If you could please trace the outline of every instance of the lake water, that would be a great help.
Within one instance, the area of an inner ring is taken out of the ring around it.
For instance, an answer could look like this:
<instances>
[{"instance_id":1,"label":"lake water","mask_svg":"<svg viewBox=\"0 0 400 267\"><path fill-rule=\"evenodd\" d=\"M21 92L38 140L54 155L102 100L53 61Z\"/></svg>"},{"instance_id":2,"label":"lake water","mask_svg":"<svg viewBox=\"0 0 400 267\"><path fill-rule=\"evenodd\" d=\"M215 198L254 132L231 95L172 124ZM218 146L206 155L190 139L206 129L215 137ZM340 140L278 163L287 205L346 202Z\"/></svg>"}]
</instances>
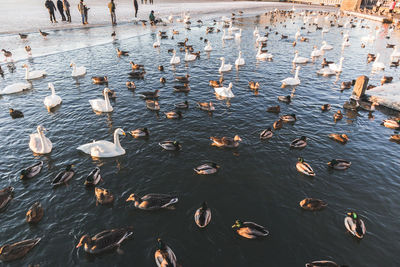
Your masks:
<instances>
[{"instance_id":1,"label":"lake water","mask_svg":"<svg viewBox=\"0 0 400 267\"><path fill-rule=\"evenodd\" d=\"M391 68L376 74L371 74L371 64L366 65L366 54L380 52L387 67L391 50L385 48L387 42L400 43L398 33L388 40L384 38L387 27L379 34L376 42L361 50L359 39L371 30L364 28L349 29L351 46L341 50L343 28L333 27L323 38L335 47L324 56L337 63L343 52L343 72L338 79L316 76L321 60L302 66L300 73L301 84L297 87L291 104L278 103L277 96L291 94L291 88L280 89L280 80L295 74L291 62L297 49L300 56L309 57L314 44L320 46L323 39L321 31L302 32L311 42L299 42L294 49L291 44L302 19L289 20L275 25L269 36L268 49L274 56L273 62L257 62L253 33L254 25L258 25L262 33L269 22L268 16L237 19L235 26L243 29L242 40L221 42L221 33L205 34L205 26L199 28L194 21L190 31L175 25L180 32L174 39L162 40L161 49L152 48L158 30L125 24L116 29L119 40L112 42L109 37L114 28L103 27L55 32L45 41L34 35L25 43L13 35L2 36L19 49L33 41L32 49L57 53L16 62L16 72L10 74L4 64L5 78L0 80L1 87L24 79L23 63L28 63L36 69L45 69L49 74L45 79L33 81L33 89L21 94L7 95L0 98L1 171L0 188L12 185L15 189L15 198L1 215L0 244L42 236L42 241L24 258L3 266L24 266L33 263L43 266L154 266L155 240L160 236L172 248L182 266L301 266L313 260L328 259L351 266L398 266L400 262L395 255L398 251L400 185L398 175L398 144L388 141L394 131L380 126L381 120L396 114L386 110L375 112L372 120L368 118L368 113L344 111L345 117L335 124L332 116L350 96L351 90L340 92L340 83L365 75L370 76L370 83L377 85L383 74L394 77L398 82L398 70ZM93 258L75 247L84 233L94 235L104 229L134 226L133 238L122 243L123 254L111 253ZM127 154L116 158L96 160L77 151L77 146L95 140L112 140L113 131L119 127L128 130L145 127L150 130L150 139L140 140L127 136L120 140ZM141 195L149 193L176 193L180 199L175 209L148 212L135 209L126 199L132 192ZM233 65L240 49L247 65L224 74L225 84L233 83L234 98L228 103L217 100L207 81L218 79L219 58L223 56ZM103 86L91 84L91 76L108 75L109 85L118 94L111 114L95 115L87 100L102 97ZM96 166L100 167L104 181L99 185L110 190L117 198L112 206L96 206L94 191L84 188L84 178ZM271 234L263 240L244 240L230 229L236 219L255 222L265 226ZM34 156L28 146L29 137L39 123L49 130L46 135L53 143L53 152L44 156ZM171 55L166 51L185 39L203 54L199 60L187 64L183 63L184 53L177 52L183 62L174 69L169 63ZM280 116L266 112L266 107L281 105L281 114L295 113L298 119L294 125L286 124L267 142L259 140L259 133L272 125ZM343 222L346 212L355 210L364 220L367 230L365 238L359 241L346 232ZM130 60L146 66L145 80L135 80L137 88L134 93L126 88ZM193 221L194 211L206 200L212 212L212 221L206 229L200 231ZM244 140L237 149L222 149L211 146L210 136L233 136L237 134ZM53 189L50 182L66 164L74 164L77 174L67 185ZM160 89L160 114L147 110L138 92ZM43 104L44 97L50 94L47 82L53 82L57 93L63 100L62 106L53 113L48 113ZM25 222L25 213L35 201L41 201L46 213L38 225L30 226ZM305 197L319 198L327 202L329 207L320 212L304 212L297 203ZM45 163L41 174L26 182L19 179L20 170L42 159ZM167 120L162 113L174 109L174 103L186 100L191 104L181 120ZM216 175L198 176L192 169L206 160L216 161L221 167ZM190 94L173 93L174 75L190 74ZM333 158L342 158L352 161L352 166L347 171L331 171L325 164ZM300 155L315 169L316 176L311 178L298 173L295 166ZM183 150L174 154L162 150L157 143L167 139L180 140ZM88 74L77 81L70 77L70 60L87 67ZM216 109L212 116L196 108L195 101L214 101ZM289 143L303 135L308 136L308 146L302 150L289 150ZM345 146L328 139L329 133L345 133L351 138ZM8 107L23 110L25 118L13 120L8 114ZM251 79L261 84L258 96L254 95L247 85ZM203 53L204 44L200 37L210 40L214 49L210 54ZM117 58L115 48L129 51L130 57ZM332 111L321 113L320 106L326 103L332 104ZM289 35L288 40L280 40L280 33ZM158 80L164 76L167 81L163 87ZM164 72L157 71L158 64L166 67ZM363 22L372 28L377 24L370 22ZM170 28L165 29L171 37Z\"/></svg>"}]
</instances>

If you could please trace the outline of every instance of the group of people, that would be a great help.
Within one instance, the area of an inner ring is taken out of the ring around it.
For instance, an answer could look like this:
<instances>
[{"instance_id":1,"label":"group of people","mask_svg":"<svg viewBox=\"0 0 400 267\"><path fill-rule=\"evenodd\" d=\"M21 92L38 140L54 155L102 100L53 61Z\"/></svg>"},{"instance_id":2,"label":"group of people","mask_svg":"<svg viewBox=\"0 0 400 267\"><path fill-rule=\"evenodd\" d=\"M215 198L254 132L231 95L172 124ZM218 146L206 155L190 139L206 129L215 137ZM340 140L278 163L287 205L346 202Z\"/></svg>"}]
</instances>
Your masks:
<instances>
[{"instance_id":1,"label":"group of people","mask_svg":"<svg viewBox=\"0 0 400 267\"><path fill-rule=\"evenodd\" d=\"M71 22L70 7L68 0L57 0L57 8L52 0L45 0L45 6L49 12L50 18L51 23L58 23L55 16L55 12L58 10L61 16L63 21ZM78 10L81 15L82 20L82 24L88 24L88 10L91 8L88 8L83 0L80 0L78 6ZM113 0L108 3L108 7L110 11L112 25L116 25L116 12L115 14L116 6ZM138 4L137 0L133 0L135 11L135 18L137 18ZM154 20L154 13L152 10L150 17L153 16L153 22ZM152 5L154 0L149 0ZM145 0L146 5L148 0ZM141 0L141 1L143 5L143 0ZM64 14L65 11L65 16Z\"/></svg>"},{"instance_id":2,"label":"group of people","mask_svg":"<svg viewBox=\"0 0 400 267\"><path fill-rule=\"evenodd\" d=\"M144 4L142 3L147 4L147 0L141 0L141 4ZM153 0L149 0L149 4L153 4Z\"/></svg>"},{"instance_id":3,"label":"group of people","mask_svg":"<svg viewBox=\"0 0 400 267\"><path fill-rule=\"evenodd\" d=\"M46 0L45 2L45 6L47 9L49 13L50 17L50 21L53 23L58 23L55 16L55 11L57 11L57 8L61 16L62 20L62 21L73 22L71 21L70 8L70 3L66 0L57 0L57 7L56 6L52 0ZM83 1L84 0L80 0L79 4L78 5L78 9L81 14L82 18L82 22L83 24L87 24L87 14L89 9ZM65 16L64 14L65 11Z\"/></svg>"}]
</instances>

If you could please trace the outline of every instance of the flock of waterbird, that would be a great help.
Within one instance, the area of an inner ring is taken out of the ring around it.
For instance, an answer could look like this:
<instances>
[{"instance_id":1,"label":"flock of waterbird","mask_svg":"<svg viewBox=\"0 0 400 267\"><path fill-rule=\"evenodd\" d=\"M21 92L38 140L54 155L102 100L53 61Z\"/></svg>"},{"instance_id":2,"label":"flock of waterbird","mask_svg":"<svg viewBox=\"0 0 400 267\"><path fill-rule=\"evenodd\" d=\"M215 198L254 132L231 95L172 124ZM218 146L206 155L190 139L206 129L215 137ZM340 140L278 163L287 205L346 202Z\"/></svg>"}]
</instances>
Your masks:
<instances>
[{"instance_id":1,"label":"flock of waterbird","mask_svg":"<svg viewBox=\"0 0 400 267\"><path fill-rule=\"evenodd\" d=\"M342 50L350 45L350 33L352 28L363 27L362 21L339 13L307 11L297 12L293 9L289 11L279 10L269 11L271 25L277 22L280 17L285 24L295 18L303 18L303 25L294 35L293 48L299 42L310 42L301 31L312 28L320 30L322 34L328 33L331 27L341 27L343 37ZM93 236L83 235L76 248L83 246L86 253L97 254L119 248L122 242L133 234L131 227L103 231ZM123 129L119 128L114 131L114 142L100 140L78 146L77 149L96 158L118 157L126 153L119 140L119 135L127 135ZM293 87L292 95L278 97L279 101L287 103L292 101L294 90L301 82L299 75L301 66L324 56L325 51L335 49L324 40L321 47L314 46L309 58L300 56L298 51L294 51L293 63L296 67L294 76L281 80L282 87ZM168 208L178 202L177 196L166 194L148 194L141 197L132 193L125 201L132 201L137 209L154 210ZM222 42L241 38L243 29L234 26L235 14L230 17L222 17L220 21L215 21L206 28L206 34L222 32ZM40 238L36 238L0 246L0 260L11 261L21 258L40 242ZM93 186L97 204L113 204L114 196L109 190L96 186L102 181L100 170L97 166L85 179L85 186ZM31 89L33 80L45 77L47 73L42 70L31 71L28 65L24 64L26 82L10 84L0 91L0 95L11 94ZM268 229L253 222L244 222L237 220L232 227L236 233L248 239L263 238L269 234ZM38 155L52 153L52 142L43 133L47 130L40 124L36 132L30 135L29 148ZM268 35L273 33L273 26L265 26L265 35L256 26L253 33L257 47L256 59L262 61L273 60L273 55L266 50ZM171 248L158 238L155 259L158 266L177 266L177 259ZM345 227L353 236L362 239L366 232L364 221L354 212L348 212L344 220ZM115 92L106 87L103 91L104 99L88 100L94 112L113 112L110 98L115 97ZM295 114L281 115L271 128L263 130L260 134L260 138L266 140L271 139L275 131L281 129L285 123L295 123L297 119ZM218 99L230 99L236 96L232 93L233 83L229 83L228 87L223 87L223 75L220 80L209 81ZM341 57L338 63L330 62L323 58L322 68L316 73L323 76L340 75L345 57ZM211 222L211 210L205 201L194 215L195 223L202 229ZM231 137L210 137L213 146L224 148L237 148L242 140L238 135ZM158 101L160 90L140 93L146 101L146 108L156 111L161 110ZM185 53L184 62L196 61L201 52L194 53L187 37L183 42L177 42L178 49ZM26 218L29 223L38 223L44 215L44 209L38 201L27 211ZM300 207L306 210L315 211L321 210L328 205L321 199L307 198L300 201ZM65 170L58 173L52 182L53 186L65 184L76 175L72 165L68 165ZM45 97L43 103L49 111L61 104L62 100L55 92L54 84L49 83L50 95ZM40 173L44 163L41 161L21 171L21 179L32 179ZM195 172L201 175L209 175L217 172L220 166L214 162L208 162L195 168ZM14 190L11 186L0 190L0 210L4 210L12 199ZM189 102L175 103L176 110L164 113L167 119L179 119L183 117L181 110L189 108ZM189 75L173 78L181 84L173 86L176 92L190 92ZM315 176L314 169L300 156L296 165L298 171L308 176ZM355 100L349 102L345 108L353 109L360 107L372 112L377 103L368 104L362 101ZM327 165L333 169L344 170L350 167L351 162L343 159L332 159ZM130 62L132 70L129 74L130 78L141 79L145 76L144 66ZM167 140L158 144L165 150L178 151L183 147L179 142ZM367 54L369 62L373 62L372 69L381 70L387 66L380 61L380 55ZM72 77L78 78L87 74L85 66L78 66L71 62ZM377 28L374 35L372 31L361 39L363 48L368 43L373 43L382 29ZM294 149L304 149L307 145L307 138L303 136L294 140L289 146ZM146 138L151 134L147 128L141 128L128 132L135 138ZM306 267L321 266L332 267L340 265L328 260L308 262ZM388 48L394 48L391 57L391 66L397 66L399 62L400 52L396 46L388 44ZM216 109L211 101L209 102L197 102L198 108L211 113ZM349 139L347 134L329 134L330 138L344 145ZM15 70L11 52L3 49L2 51L11 72ZM218 70L221 74L231 71L233 66L220 57L221 64ZM167 32L159 32L152 47L157 48L162 46L162 39L168 38ZM400 129L400 119L384 120L385 127ZM234 67L239 68L247 64L240 50ZM93 83L108 85L108 77L92 76ZM168 49L173 54L169 63L173 65L181 64L175 49ZM249 81L249 88L257 94L260 87L259 82ZM10 114L14 119L23 117L23 111L10 109ZM206 39L204 50L207 54L213 51L212 43ZM268 107L267 111L280 114L280 105ZM185 23L190 28L190 16L186 15L177 21ZM354 85L354 81L342 82L341 89L347 89ZM342 111L338 110L333 116L335 122L343 118ZM117 49L117 57L128 56L130 52ZM126 85L128 89L135 90L137 85L132 81L128 81ZM330 110L330 104L322 104L321 111ZM393 78L385 76L381 83L391 82ZM26 46L27 55L32 57L32 48ZM172 38L180 33L176 30L172 30ZM400 135L393 135L393 140L400 140ZM391 26L387 35L388 40L393 30ZM289 39L287 35L281 34L280 39ZM23 40L29 37L25 34L19 34ZM165 83L166 79L161 77L160 82ZM50 34L41 32L45 38ZM0 75L5 75L0 66ZM159 66L158 70L163 70L164 66ZM111 37L116 38L115 31ZM204 22L198 21L202 27Z\"/></svg>"}]
</instances>

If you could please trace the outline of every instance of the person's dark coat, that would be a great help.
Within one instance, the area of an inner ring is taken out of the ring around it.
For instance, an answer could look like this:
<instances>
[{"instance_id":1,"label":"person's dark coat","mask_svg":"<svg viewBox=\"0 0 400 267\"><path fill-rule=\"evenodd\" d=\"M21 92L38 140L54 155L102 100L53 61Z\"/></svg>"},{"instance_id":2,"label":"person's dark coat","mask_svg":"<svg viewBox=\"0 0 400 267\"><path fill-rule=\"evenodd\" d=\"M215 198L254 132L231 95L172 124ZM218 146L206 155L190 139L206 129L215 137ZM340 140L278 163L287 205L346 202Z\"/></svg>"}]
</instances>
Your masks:
<instances>
[{"instance_id":1,"label":"person's dark coat","mask_svg":"<svg viewBox=\"0 0 400 267\"><path fill-rule=\"evenodd\" d=\"M52 11L57 10L53 2L49 0L47 0L45 4L45 7L50 11Z\"/></svg>"}]
</instances>

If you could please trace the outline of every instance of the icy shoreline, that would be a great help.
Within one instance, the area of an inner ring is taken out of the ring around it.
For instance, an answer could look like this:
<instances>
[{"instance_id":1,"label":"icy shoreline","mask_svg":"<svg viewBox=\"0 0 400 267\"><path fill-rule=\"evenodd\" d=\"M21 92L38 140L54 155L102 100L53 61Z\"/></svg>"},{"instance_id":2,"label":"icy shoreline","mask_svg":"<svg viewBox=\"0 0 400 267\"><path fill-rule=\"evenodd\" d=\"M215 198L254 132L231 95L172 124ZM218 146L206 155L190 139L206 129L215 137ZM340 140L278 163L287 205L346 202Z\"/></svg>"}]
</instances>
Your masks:
<instances>
[{"instance_id":1,"label":"icy shoreline","mask_svg":"<svg viewBox=\"0 0 400 267\"><path fill-rule=\"evenodd\" d=\"M89 24L84 26L80 22L80 15L76 7L79 0L70 0L71 8L72 23L66 23L61 21L60 14L56 11L57 24L51 24L49 20L49 15L45 8L42 0L18 0L14 1L8 0L3 0L7 2L2 4L3 13L7 16L0 16L0 35L9 34L37 32L39 28L46 31L79 28L85 28L110 25L110 18L107 6L108 0L99 0L95 3L86 0L89 9ZM208 15L221 13L226 14L239 10L256 12L261 13L262 9L269 10L276 8L285 9L292 8L293 4L289 3L275 2L233 1L223 1L213 2L209 1L187 2L182 2L166 1L160 2L156 0L154 5L141 5L139 0L138 20L147 20L151 10L155 11L157 17L165 18L170 15L181 16L184 12L189 13L194 18L198 18L207 19ZM131 22L135 20L134 13L133 0L116 0L117 5L116 14L118 23L122 24ZM305 5L294 5L299 8L303 8L322 9L322 7ZM22 8L16 10L16 5ZM329 7L323 7L323 9L329 9Z\"/></svg>"}]
</instances>

